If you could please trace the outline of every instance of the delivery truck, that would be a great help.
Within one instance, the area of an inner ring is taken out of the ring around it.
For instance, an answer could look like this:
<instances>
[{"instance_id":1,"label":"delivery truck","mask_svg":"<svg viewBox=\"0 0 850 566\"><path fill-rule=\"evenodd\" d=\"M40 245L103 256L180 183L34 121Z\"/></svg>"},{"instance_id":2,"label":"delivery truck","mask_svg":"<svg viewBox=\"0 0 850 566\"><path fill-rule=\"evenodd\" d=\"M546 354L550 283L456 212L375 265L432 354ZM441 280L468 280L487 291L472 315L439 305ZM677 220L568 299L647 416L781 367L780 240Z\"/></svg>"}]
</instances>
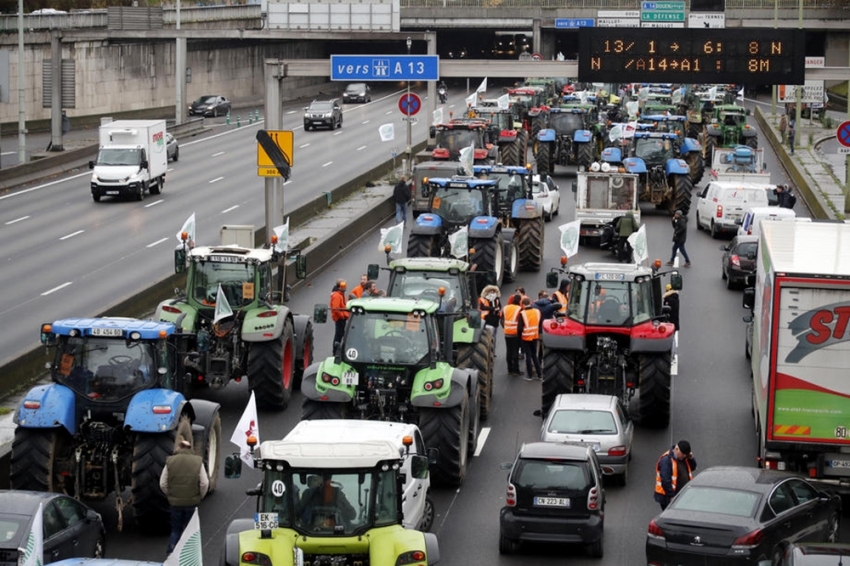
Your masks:
<instances>
[{"instance_id":1,"label":"delivery truck","mask_svg":"<svg viewBox=\"0 0 850 566\"><path fill-rule=\"evenodd\" d=\"M616 167L606 163L599 164L593 163L589 171L578 171L576 181L573 181L572 188L576 205L575 219L580 221L580 242L586 244L592 242L598 245L603 244L606 228L610 230L610 226L613 221L631 211L638 223L640 223L640 208L638 204L638 194L639 180L638 175L620 172Z\"/></svg>"},{"instance_id":2,"label":"delivery truck","mask_svg":"<svg viewBox=\"0 0 850 566\"><path fill-rule=\"evenodd\" d=\"M89 162L89 166L93 171L91 181L92 199L98 203L103 196L117 197L128 196L140 201L144 199L146 191L153 195L160 194L164 186L167 167L166 134L166 124L164 120L120 120L102 124L99 130L99 148L97 159Z\"/></svg>"},{"instance_id":3,"label":"delivery truck","mask_svg":"<svg viewBox=\"0 0 850 566\"><path fill-rule=\"evenodd\" d=\"M744 306L753 309L752 317L745 318L752 324L751 374L753 385L753 411L758 442L758 462L764 468L800 472L812 478L836 481L842 490L850 485L850 323L850 224L820 221L802 222L798 221L776 222L762 221L755 286L745 291Z\"/></svg>"}]
</instances>

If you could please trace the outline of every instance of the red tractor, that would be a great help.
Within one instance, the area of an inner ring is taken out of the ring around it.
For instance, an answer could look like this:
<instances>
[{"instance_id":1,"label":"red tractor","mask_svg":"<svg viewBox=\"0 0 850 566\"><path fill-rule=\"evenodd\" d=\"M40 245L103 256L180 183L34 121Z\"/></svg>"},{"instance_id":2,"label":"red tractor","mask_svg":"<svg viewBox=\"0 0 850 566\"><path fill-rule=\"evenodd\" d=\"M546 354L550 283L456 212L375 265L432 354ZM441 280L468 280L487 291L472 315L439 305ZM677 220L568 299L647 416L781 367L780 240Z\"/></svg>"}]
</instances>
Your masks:
<instances>
[{"instance_id":1,"label":"red tractor","mask_svg":"<svg viewBox=\"0 0 850 566\"><path fill-rule=\"evenodd\" d=\"M515 108L499 106L497 100L481 100L477 106L471 109L476 118L486 120L489 124L490 137L496 144L498 148L498 164L524 166L527 154L528 132L524 129L520 118L516 113Z\"/></svg>"},{"instance_id":2,"label":"red tractor","mask_svg":"<svg viewBox=\"0 0 850 566\"><path fill-rule=\"evenodd\" d=\"M431 151L430 160L444 160L459 161L461 149L474 145L474 164L490 164L495 163L498 157L498 148L492 143L488 121L475 118L453 118L448 123L432 125L430 129L430 137L436 140L436 147Z\"/></svg>"}]
</instances>

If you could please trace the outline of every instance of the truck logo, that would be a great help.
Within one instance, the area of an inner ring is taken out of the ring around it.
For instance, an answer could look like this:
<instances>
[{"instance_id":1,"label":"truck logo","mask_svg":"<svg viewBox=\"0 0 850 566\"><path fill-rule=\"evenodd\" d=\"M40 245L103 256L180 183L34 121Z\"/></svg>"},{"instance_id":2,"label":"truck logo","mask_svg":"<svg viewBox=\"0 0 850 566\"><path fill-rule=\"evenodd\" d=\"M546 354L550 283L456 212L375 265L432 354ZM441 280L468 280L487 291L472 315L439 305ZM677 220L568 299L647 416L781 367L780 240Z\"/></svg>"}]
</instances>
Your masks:
<instances>
[{"instance_id":1,"label":"truck logo","mask_svg":"<svg viewBox=\"0 0 850 566\"><path fill-rule=\"evenodd\" d=\"M786 357L785 362L790 363L798 363L806 356L822 348L841 342L850 340L850 330L847 325L850 321L850 304L845 302L826 305L816 310L809 311L798 316L789 323L788 327L795 336L798 343Z\"/></svg>"}]
</instances>

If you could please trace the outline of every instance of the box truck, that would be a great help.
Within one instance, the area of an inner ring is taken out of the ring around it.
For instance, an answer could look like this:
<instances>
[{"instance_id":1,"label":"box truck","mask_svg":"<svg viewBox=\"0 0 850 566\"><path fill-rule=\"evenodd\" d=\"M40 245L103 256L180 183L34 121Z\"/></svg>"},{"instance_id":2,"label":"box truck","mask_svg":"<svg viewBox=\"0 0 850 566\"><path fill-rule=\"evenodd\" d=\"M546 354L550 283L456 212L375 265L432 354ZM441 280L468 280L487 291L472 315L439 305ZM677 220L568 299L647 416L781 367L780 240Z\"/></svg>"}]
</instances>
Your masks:
<instances>
[{"instance_id":1,"label":"box truck","mask_svg":"<svg viewBox=\"0 0 850 566\"><path fill-rule=\"evenodd\" d=\"M140 201L144 199L146 191L153 195L160 194L163 189L167 166L166 135L166 124L164 120L120 120L101 124L99 131L99 149L97 159L89 162L89 166L93 171L91 181L92 199L98 203L103 196L119 197L130 196Z\"/></svg>"},{"instance_id":2,"label":"box truck","mask_svg":"<svg viewBox=\"0 0 850 566\"><path fill-rule=\"evenodd\" d=\"M753 309L753 315L745 319L752 324L751 374L753 385L753 404L760 465L765 468L801 472L812 478L831 480L850 488L850 313L850 224L830 222L762 222L755 286L745 291L744 306Z\"/></svg>"}]
</instances>

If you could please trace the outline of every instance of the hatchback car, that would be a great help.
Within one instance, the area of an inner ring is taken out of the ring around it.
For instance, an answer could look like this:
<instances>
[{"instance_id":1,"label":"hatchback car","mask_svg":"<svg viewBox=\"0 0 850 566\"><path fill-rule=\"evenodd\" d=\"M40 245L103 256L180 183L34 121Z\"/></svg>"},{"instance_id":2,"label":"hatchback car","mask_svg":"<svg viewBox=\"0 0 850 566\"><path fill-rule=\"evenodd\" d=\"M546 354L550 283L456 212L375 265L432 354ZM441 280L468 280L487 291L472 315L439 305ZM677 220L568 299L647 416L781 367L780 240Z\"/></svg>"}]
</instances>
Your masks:
<instances>
[{"instance_id":1,"label":"hatchback car","mask_svg":"<svg viewBox=\"0 0 850 566\"><path fill-rule=\"evenodd\" d=\"M359 102L366 103L371 102L371 88L365 83L354 83L347 85L343 93L343 102L346 103Z\"/></svg>"},{"instance_id":2,"label":"hatchback car","mask_svg":"<svg viewBox=\"0 0 850 566\"><path fill-rule=\"evenodd\" d=\"M502 555L517 552L524 542L546 542L584 544L593 557L601 558L603 554L603 535L605 495L602 480L602 472L594 450L590 446L564 443L537 442L523 445L513 463L506 466L511 470L508 477L505 507L501 508L499 550Z\"/></svg>"},{"instance_id":3,"label":"hatchback car","mask_svg":"<svg viewBox=\"0 0 850 566\"><path fill-rule=\"evenodd\" d=\"M209 116L214 117L227 115L231 110L231 102L227 100L224 96L218 95L205 95L200 97L191 104L189 108L189 115Z\"/></svg>"},{"instance_id":4,"label":"hatchback car","mask_svg":"<svg viewBox=\"0 0 850 566\"><path fill-rule=\"evenodd\" d=\"M729 244L718 248L724 252L721 261L722 279L726 281L727 288L731 289L738 285L742 286L746 284L747 278L756 273L756 260L758 248L758 236L744 235L738 235Z\"/></svg>"},{"instance_id":5,"label":"hatchback car","mask_svg":"<svg viewBox=\"0 0 850 566\"><path fill-rule=\"evenodd\" d=\"M175 161L175 162L179 160L179 145L175 137L171 133L166 133L166 146L167 160L171 160Z\"/></svg>"},{"instance_id":6,"label":"hatchback car","mask_svg":"<svg viewBox=\"0 0 850 566\"><path fill-rule=\"evenodd\" d=\"M749 208L760 206L768 206L768 198L764 186L756 183L716 182L710 182L699 195L696 216L696 230L708 230L713 238L717 238L722 233L737 233L739 224L743 219L744 212Z\"/></svg>"},{"instance_id":7,"label":"hatchback car","mask_svg":"<svg viewBox=\"0 0 850 566\"><path fill-rule=\"evenodd\" d=\"M540 202L543 208L545 222L551 221L553 217L559 215L560 199L559 187L549 175L533 175L532 182L532 194L535 201Z\"/></svg>"},{"instance_id":8,"label":"hatchback car","mask_svg":"<svg viewBox=\"0 0 850 566\"><path fill-rule=\"evenodd\" d=\"M542 426L540 440L546 442L563 442L584 443L590 445L596 453L603 474L616 477L622 485L626 485L634 430L634 426L621 400L616 396L589 394L560 394L556 398Z\"/></svg>"},{"instance_id":9,"label":"hatchback car","mask_svg":"<svg viewBox=\"0 0 850 566\"><path fill-rule=\"evenodd\" d=\"M800 542L836 542L838 537L841 512L841 498L837 495L822 491L804 478L790 473L746 467L712 467L695 476L673 500L668 507L649 524L646 542L646 562L650 565L712 565L779 563L788 544Z\"/></svg>"},{"instance_id":10,"label":"hatchback car","mask_svg":"<svg viewBox=\"0 0 850 566\"><path fill-rule=\"evenodd\" d=\"M338 99L334 99L321 101L314 100L309 107L305 108L304 123L305 132L318 127L327 127L331 129L341 128L343 121L342 109Z\"/></svg>"},{"instance_id":11,"label":"hatchback car","mask_svg":"<svg viewBox=\"0 0 850 566\"><path fill-rule=\"evenodd\" d=\"M850 564L850 544L834 543L802 543L791 545L785 549L781 560L773 566L835 566L846 563Z\"/></svg>"},{"instance_id":12,"label":"hatchback car","mask_svg":"<svg viewBox=\"0 0 850 566\"><path fill-rule=\"evenodd\" d=\"M18 548L25 548L39 504L43 505L42 517L43 529L43 555L45 563L71 558L82 557L103 558L105 549L105 531L101 515L75 499L59 493L13 490L1 490L0 495L0 564L18 564Z\"/></svg>"}]
</instances>

